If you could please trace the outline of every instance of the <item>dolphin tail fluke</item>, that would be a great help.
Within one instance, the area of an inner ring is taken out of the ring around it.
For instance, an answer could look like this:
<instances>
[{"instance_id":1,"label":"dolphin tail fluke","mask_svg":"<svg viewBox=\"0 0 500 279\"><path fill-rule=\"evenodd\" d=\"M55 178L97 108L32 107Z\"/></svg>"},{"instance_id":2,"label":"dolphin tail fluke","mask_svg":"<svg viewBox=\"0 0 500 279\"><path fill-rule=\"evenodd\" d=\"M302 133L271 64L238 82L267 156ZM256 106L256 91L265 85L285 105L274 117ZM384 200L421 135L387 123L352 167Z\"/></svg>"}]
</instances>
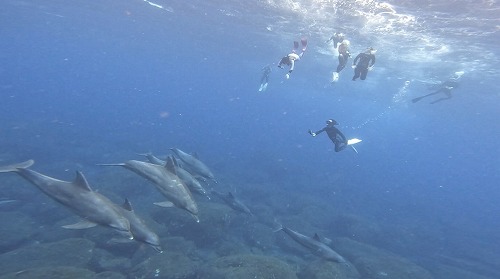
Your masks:
<instances>
[{"instance_id":1,"label":"dolphin tail fluke","mask_svg":"<svg viewBox=\"0 0 500 279\"><path fill-rule=\"evenodd\" d=\"M273 234L274 233L278 232L284 229L283 225L282 225L275 217L274 222L278 227L277 229L273 230Z\"/></svg>"},{"instance_id":2,"label":"dolphin tail fluke","mask_svg":"<svg viewBox=\"0 0 500 279\"><path fill-rule=\"evenodd\" d=\"M0 173L10 172L14 172L18 170L19 169L24 169L28 168L32 165L34 164L34 160L31 159L24 162L18 163L0 167Z\"/></svg>"}]
</instances>

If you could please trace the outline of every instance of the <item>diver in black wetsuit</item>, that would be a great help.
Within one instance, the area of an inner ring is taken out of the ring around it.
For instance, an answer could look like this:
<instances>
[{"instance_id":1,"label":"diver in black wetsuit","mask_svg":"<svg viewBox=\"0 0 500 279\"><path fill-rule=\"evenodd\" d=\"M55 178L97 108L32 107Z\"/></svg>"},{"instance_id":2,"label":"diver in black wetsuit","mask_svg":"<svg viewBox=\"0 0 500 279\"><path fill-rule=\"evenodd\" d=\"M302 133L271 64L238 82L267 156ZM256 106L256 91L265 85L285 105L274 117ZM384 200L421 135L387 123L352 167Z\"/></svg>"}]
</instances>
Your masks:
<instances>
[{"instance_id":1,"label":"diver in black wetsuit","mask_svg":"<svg viewBox=\"0 0 500 279\"><path fill-rule=\"evenodd\" d=\"M334 120L330 119L326 121L327 126L320 130L316 132L312 132L311 130L308 131L311 136L315 137L316 135L326 131L326 132L328 136L335 145L335 152L339 152L347 147L347 140L343 133L334 126L339 124Z\"/></svg>"},{"instance_id":2,"label":"diver in black wetsuit","mask_svg":"<svg viewBox=\"0 0 500 279\"><path fill-rule=\"evenodd\" d=\"M365 80L367 75L367 72L372 69L372 68L375 63L375 55L376 50L371 47L364 52L357 55L353 62L353 66L355 74L352 79L354 81L358 78L362 79L360 80Z\"/></svg>"},{"instance_id":3,"label":"diver in black wetsuit","mask_svg":"<svg viewBox=\"0 0 500 279\"><path fill-rule=\"evenodd\" d=\"M268 85L269 80L269 76L272 71L272 70L269 64L263 68L262 69L261 83L260 87L258 91L261 92L266 90Z\"/></svg>"},{"instance_id":4,"label":"diver in black wetsuit","mask_svg":"<svg viewBox=\"0 0 500 279\"><path fill-rule=\"evenodd\" d=\"M431 102L430 104L434 104L441 101L451 99L452 97L451 90L458 87L458 83L457 78L455 79L451 79L441 83L436 91L433 92L426 95L422 96L412 99L412 102L415 103L426 97L432 96L438 94L443 93L447 96Z\"/></svg>"}]
</instances>

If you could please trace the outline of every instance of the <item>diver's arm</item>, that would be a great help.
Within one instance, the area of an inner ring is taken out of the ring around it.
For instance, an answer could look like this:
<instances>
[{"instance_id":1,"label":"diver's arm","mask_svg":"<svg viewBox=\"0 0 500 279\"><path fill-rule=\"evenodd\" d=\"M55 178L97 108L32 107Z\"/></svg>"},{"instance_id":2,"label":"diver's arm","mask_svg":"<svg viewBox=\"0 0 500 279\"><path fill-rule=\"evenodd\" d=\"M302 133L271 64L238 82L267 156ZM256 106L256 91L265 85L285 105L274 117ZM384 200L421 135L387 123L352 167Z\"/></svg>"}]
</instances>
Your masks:
<instances>
[{"instance_id":1,"label":"diver's arm","mask_svg":"<svg viewBox=\"0 0 500 279\"><path fill-rule=\"evenodd\" d=\"M371 60L372 62L369 67L373 67L373 65L374 65L376 60L375 55L371 55Z\"/></svg>"}]
</instances>

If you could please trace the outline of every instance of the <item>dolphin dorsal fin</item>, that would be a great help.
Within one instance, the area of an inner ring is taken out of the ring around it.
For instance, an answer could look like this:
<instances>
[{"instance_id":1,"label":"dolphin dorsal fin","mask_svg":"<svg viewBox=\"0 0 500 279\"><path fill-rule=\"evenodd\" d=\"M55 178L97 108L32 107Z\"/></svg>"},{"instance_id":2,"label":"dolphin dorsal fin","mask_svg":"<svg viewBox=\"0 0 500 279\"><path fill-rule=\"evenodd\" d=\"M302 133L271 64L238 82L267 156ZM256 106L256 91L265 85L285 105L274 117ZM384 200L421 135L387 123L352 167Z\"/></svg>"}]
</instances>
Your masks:
<instances>
[{"instance_id":1,"label":"dolphin dorsal fin","mask_svg":"<svg viewBox=\"0 0 500 279\"><path fill-rule=\"evenodd\" d=\"M193 152L192 155L194 158L199 159L197 152Z\"/></svg>"},{"instance_id":2,"label":"dolphin dorsal fin","mask_svg":"<svg viewBox=\"0 0 500 279\"><path fill-rule=\"evenodd\" d=\"M169 156L167 159L165 166L166 169L170 172L176 175L177 175L177 172L176 172L174 163L172 157Z\"/></svg>"},{"instance_id":3,"label":"dolphin dorsal fin","mask_svg":"<svg viewBox=\"0 0 500 279\"><path fill-rule=\"evenodd\" d=\"M175 167L180 167L176 158L172 156L168 156L172 158L173 163Z\"/></svg>"},{"instance_id":4,"label":"dolphin dorsal fin","mask_svg":"<svg viewBox=\"0 0 500 279\"><path fill-rule=\"evenodd\" d=\"M88 183L82 172L78 171L76 171L76 176L74 181L73 184L83 189L90 191L92 191L89 184Z\"/></svg>"},{"instance_id":5,"label":"dolphin dorsal fin","mask_svg":"<svg viewBox=\"0 0 500 279\"><path fill-rule=\"evenodd\" d=\"M233 194L230 192L228 192L227 196L231 199L235 199Z\"/></svg>"},{"instance_id":6,"label":"dolphin dorsal fin","mask_svg":"<svg viewBox=\"0 0 500 279\"><path fill-rule=\"evenodd\" d=\"M318 234L316 232L313 237L314 240L321 242L321 240Z\"/></svg>"},{"instance_id":7,"label":"dolphin dorsal fin","mask_svg":"<svg viewBox=\"0 0 500 279\"><path fill-rule=\"evenodd\" d=\"M129 211L133 211L133 210L132 206L130 202L126 197L125 200L122 206L125 210Z\"/></svg>"}]
</instances>

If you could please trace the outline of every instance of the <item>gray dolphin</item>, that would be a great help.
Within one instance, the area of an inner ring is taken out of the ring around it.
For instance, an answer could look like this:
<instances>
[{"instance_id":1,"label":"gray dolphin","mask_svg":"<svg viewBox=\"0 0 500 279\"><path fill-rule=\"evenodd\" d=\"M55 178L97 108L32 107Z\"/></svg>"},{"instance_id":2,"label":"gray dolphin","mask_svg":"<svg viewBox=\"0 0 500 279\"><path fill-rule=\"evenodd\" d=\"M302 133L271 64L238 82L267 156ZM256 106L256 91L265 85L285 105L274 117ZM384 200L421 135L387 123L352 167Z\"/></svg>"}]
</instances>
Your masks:
<instances>
[{"instance_id":1,"label":"gray dolphin","mask_svg":"<svg viewBox=\"0 0 500 279\"><path fill-rule=\"evenodd\" d=\"M313 237L309 237L292 230L286 227L282 226L276 231L283 231L295 241L303 246L307 248L314 254L324 259L331 261L348 265L346 260L340 255L324 243L321 240L316 233Z\"/></svg>"},{"instance_id":2,"label":"gray dolphin","mask_svg":"<svg viewBox=\"0 0 500 279\"><path fill-rule=\"evenodd\" d=\"M216 184L217 182L213 174L207 166L195 156L194 156L176 148L171 148L171 149L175 155L179 157L179 158L184 164L183 163L183 168L184 168L192 174L194 175L198 175L206 179L213 180Z\"/></svg>"},{"instance_id":3,"label":"gray dolphin","mask_svg":"<svg viewBox=\"0 0 500 279\"><path fill-rule=\"evenodd\" d=\"M199 221L197 216L198 212L198 208L196 203L193 198L191 193L187 187L177 175L176 175L174 166L172 161L168 159L165 166L134 160L129 160L124 163L112 164L98 164L102 166L121 166L132 171L137 174L150 181L153 182L157 189L166 197L168 201L155 203L155 205L166 207L176 206L177 207L185 210L191 213L198 223Z\"/></svg>"},{"instance_id":4,"label":"gray dolphin","mask_svg":"<svg viewBox=\"0 0 500 279\"><path fill-rule=\"evenodd\" d=\"M36 186L48 196L66 207L85 220L73 225L62 226L65 228L72 229L82 229L100 225L110 227L131 239L133 239L130 229L130 224L127 218L121 214L114 203L104 196L92 190L87 181L81 172L77 171L75 180L71 182L64 181L52 178L37 172L27 169L34 163L33 159L26 162L0 167L0 173L9 172L15 172Z\"/></svg>"},{"instance_id":5,"label":"gray dolphin","mask_svg":"<svg viewBox=\"0 0 500 279\"><path fill-rule=\"evenodd\" d=\"M181 167L175 158L176 157L171 157L177 174L190 190L201 195L205 196L210 199L206 190L196 178L190 173ZM138 154L146 157L150 163L165 166L167 162L162 160L150 153L143 154Z\"/></svg>"},{"instance_id":6,"label":"gray dolphin","mask_svg":"<svg viewBox=\"0 0 500 279\"><path fill-rule=\"evenodd\" d=\"M180 166L175 158L176 157L171 157L172 162L173 161L175 169L177 174L188 187L190 189L193 191L210 199L210 198L206 190L196 178L190 173L184 169Z\"/></svg>"},{"instance_id":7,"label":"gray dolphin","mask_svg":"<svg viewBox=\"0 0 500 279\"><path fill-rule=\"evenodd\" d=\"M145 156L150 163L164 166L166 163L166 161L161 159L157 157L151 153L141 153L137 155Z\"/></svg>"},{"instance_id":8,"label":"gray dolphin","mask_svg":"<svg viewBox=\"0 0 500 279\"><path fill-rule=\"evenodd\" d=\"M225 194L212 190L211 193L224 201L228 206L237 211L243 212L249 214L249 215L253 215L248 207L235 197L234 196L231 192L228 192L228 194Z\"/></svg>"},{"instance_id":9,"label":"gray dolphin","mask_svg":"<svg viewBox=\"0 0 500 279\"><path fill-rule=\"evenodd\" d=\"M157 251L161 253L162 249L160 244L160 240L157 234L151 230L141 218L137 216L132 208L131 204L127 198L124 203L120 209L121 213L127 218L130 223L130 229L133 236L136 241L142 242L147 244L154 248Z\"/></svg>"}]
</instances>

